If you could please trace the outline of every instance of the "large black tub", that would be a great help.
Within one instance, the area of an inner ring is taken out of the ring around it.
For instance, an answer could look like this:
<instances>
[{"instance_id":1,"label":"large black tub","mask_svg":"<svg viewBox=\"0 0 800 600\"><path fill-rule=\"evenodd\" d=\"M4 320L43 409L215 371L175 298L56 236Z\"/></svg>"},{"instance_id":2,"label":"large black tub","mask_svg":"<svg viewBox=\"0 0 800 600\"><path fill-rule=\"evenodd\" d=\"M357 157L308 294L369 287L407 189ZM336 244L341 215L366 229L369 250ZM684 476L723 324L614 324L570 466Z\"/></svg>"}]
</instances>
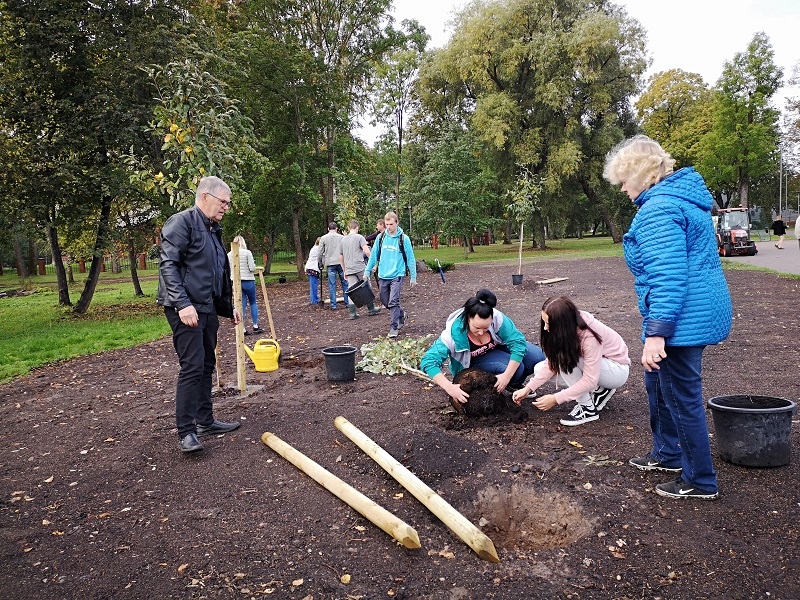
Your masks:
<instances>
[{"instance_id":1,"label":"large black tub","mask_svg":"<svg viewBox=\"0 0 800 600\"><path fill-rule=\"evenodd\" d=\"M786 399L766 396L733 395L714 397L707 402L712 412L716 435L719 458L730 463L752 467L771 467L787 465L790 461L791 435L791 424L792 414L796 412L796 403Z\"/></svg>"}]
</instances>

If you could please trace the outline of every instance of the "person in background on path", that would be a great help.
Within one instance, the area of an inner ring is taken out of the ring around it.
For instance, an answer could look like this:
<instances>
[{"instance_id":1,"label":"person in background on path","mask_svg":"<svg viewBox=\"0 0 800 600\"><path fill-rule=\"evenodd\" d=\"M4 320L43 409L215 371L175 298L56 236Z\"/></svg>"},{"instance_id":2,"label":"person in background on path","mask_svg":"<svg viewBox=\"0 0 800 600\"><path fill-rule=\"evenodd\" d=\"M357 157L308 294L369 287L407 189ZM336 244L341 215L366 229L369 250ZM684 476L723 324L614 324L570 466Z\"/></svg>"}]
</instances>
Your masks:
<instances>
[{"instance_id":1,"label":"person in background on path","mask_svg":"<svg viewBox=\"0 0 800 600\"><path fill-rule=\"evenodd\" d=\"M781 215L779 213L773 223L772 222L771 228L775 235L779 236L779 240L774 246L779 249L784 249L783 244L785 236L787 229Z\"/></svg>"},{"instance_id":2,"label":"person in background on path","mask_svg":"<svg viewBox=\"0 0 800 600\"><path fill-rule=\"evenodd\" d=\"M305 272L308 277L309 283L310 304L314 306L325 303L321 302L320 293L320 243L321 237L316 238L314 246L310 250L309 255L305 267Z\"/></svg>"},{"instance_id":3,"label":"person in background on path","mask_svg":"<svg viewBox=\"0 0 800 600\"><path fill-rule=\"evenodd\" d=\"M567 417L559 421L564 426L574 426L600 419L599 413L614 394L628 379L630 364L627 345L618 333L598 320L590 313L581 310L566 296L546 300L541 310L540 342L547 359L537 364L534 369L534 376L529 383L512 395L517 404L548 381L567 387L554 393L542 396L532 403L541 410L548 411L558 404L574 400L577 404Z\"/></svg>"},{"instance_id":4,"label":"person in background on path","mask_svg":"<svg viewBox=\"0 0 800 600\"><path fill-rule=\"evenodd\" d=\"M213 375L216 363L215 351L220 316L230 318L235 325L241 322L241 314L233 305L230 266L222 240L220 222L231 205L230 188L222 179L211 176L202 178L197 188L195 205L168 218L161 232L161 250L157 303L163 307L173 334L173 344L180 362L176 393L176 420L180 449L186 454L204 449L198 437L224 433L237 429L241 422L218 422L214 417L211 395Z\"/></svg>"},{"instance_id":5,"label":"person in background on path","mask_svg":"<svg viewBox=\"0 0 800 600\"><path fill-rule=\"evenodd\" d=\"M473 367L497 375L495 390L499 393L510 387L521 387L525 379L534 372L535 365L545 360L545 355L540 348L528 342L509 317L496 308L497 299L494 293L486 289L482 289L464 303L463 307L450 314L447 318L445 328L437 339L421 358L420 367L429 377L451 397L462 403L466 403L469 396L458 384L453 384L442 372L443 365L449 358L449 368L453 376L465 368Z\"/></svg>"},{"instance_id":6,"label":"person in background on path","mask_svg":"<svg viewBox=\"0 0 800 600\"><path fill-rule=\"evenodd\" d=\"M376 266L379 280L379 290L381 302L389 309L391 322L388 337L397 337L399 331L405 324L409 316L402 307L400 298L403 282L407 271L410 276L411 287L415 286L417 276L415 259L412 245L409 238L398 224L398 218L395 212L389 212L384 216L385 230L376 239L366 269L367 278L371 276L371 272Z\"/></svg>"},{"instance_id":7,"label":"person in background on path","mask_svg":"<svg viewBox=\"0 0 800 600\"><path fill-rule=\"evenodd\" d=\"M639 309L643 317L642 338L644 344L641 361L645 369L645 386L648 395L653 446L649 454L629 460L635 468L680 473L676 480L656 485L656 494L673 498L717 499L718 495L717 477L712 462L702 386L702 356L706 345L719 343L729 335L732 322L732 304L718 253L716 236L710 214L714 201L701 176L691 166L672 172L675 161L657 142L642 134L619 143L607 156L603 176L613 184L621 184L621 188L639 208L622 242L625 260L634 277Z\"/></svg>"},{"instance_id":8,"label":"person in background on path","mask_svg":"<svg viewBox=\"0 0 800 600\"><path fill-rule=\"evenodd\" d=\"M256 265L251 251L248 250L245 240L242 236L236 236L232 242L239 245L240 249L239 254L240 274L242 293L242 304L241 311L243 322L246 311L247 305L249 302L254 335L264 331L258 326L259 314L256 297L255 274ZM231 264L233 264L233 254L231 250L228 254L228 258ZM251 335L245 328L244 335ZM233 281L233 275L231 272L231 278Z\"/></svg>"},{"instance_id":9,"label":"person in background on path","mask_svg":"<svg viewBox=\"0 0 800 600\"><path fill-rule=\"evenodd\" d=\"M349 301L345 293L348 289L343 270L340 261L342 236L338 231L338 225L334 222L330 222L328 228L328 233L320 238L320 251L321 263L325 267L327 272L330 302L332 311L337 309L336 283L338 278L341 283L344 299L344 304L349 307Z\"/></svg>"},{"instance_id":10,"label":"person in background on path","mask_svg":"<svg viewBox=\"0 0 800 600\"><path fill-rule=\"evenodd\" d=\"M360 223L356 220L350 220L349 225L349 233L342 239L340 260L347 282L347 290L364 279L365 269L364 256L369 257L370 249L365 238L359 233ZM351 320L359 317L355 304L351 301L348 307ZM381 310L375 307L373 302L368 302L367 307L369 316L377 315ZM369 277L365 284L369 286Z\"/></svg>"}]
</instances>

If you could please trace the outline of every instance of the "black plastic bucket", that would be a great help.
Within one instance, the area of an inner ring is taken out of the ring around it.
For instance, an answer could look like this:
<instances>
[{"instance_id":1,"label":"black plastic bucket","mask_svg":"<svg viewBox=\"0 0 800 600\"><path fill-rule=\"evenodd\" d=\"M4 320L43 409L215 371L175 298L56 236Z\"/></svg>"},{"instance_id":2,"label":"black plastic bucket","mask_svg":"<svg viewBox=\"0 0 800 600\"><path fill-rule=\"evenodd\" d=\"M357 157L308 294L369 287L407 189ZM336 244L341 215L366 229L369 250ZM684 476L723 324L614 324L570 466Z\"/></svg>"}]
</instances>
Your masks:
<instances>
[{"instance_id":1,"label":"black plastic bucket","mask_svg":"<svg viewBox=\"0 0 800 600\"><path fill-rule=\"evenodd\" d=\"M346 293L350 301L357 307L362 307L374 301L375 296L367 280L364 279L349 287Z\"/></svg>"},{"instance_id":2,"label":"black plastic bucket","mask_svg":"<svg viewBox=\"0 0 800 600\"><path fill-rule=\"evenodd\" d=\"M355 378L355 360L356 348L352 346L337 346L323 349L323 354L325 357L325 361L328 381L353 381Z\"/></svg>"},{"instance_id":3,"label":"black plastic bucket","mask_svg":"<svg viewBox=\"0 0 800 600\"><path fill-rule=\"evenodd\" d=\"M521 285L523 282L523 275L521 274L512 274L512 285L516 286L517 285Z\"/></svg>"},{"instance_id":4,"label":"black plastic bucket","mask_svg":"<svg viewBox=\"0 0 800 600\"><path fill-rule=\"evenodd\" d=\"M792 414L796 412L796 403L786 399L766 396L733 395L711 398L707 403L712 412L719 458L733 464L754 467L770 467L787 465L790 460Z\"/></svg>"}]
</instances>

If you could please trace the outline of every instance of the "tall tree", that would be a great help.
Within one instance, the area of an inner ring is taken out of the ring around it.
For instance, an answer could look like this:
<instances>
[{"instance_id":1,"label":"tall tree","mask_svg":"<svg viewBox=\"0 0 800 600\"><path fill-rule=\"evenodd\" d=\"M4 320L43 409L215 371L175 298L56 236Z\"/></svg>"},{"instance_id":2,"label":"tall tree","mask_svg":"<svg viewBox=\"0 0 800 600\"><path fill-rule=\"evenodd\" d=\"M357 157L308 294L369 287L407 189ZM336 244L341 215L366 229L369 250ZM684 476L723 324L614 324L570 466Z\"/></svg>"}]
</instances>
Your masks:
<instances>
[{"instance_id":1,"label":"tall tree","mask_svg":"<svg viewBox=\"0 0 800 600\"><path fill-rule=\"evenodd\" d=\"M61 2L54 0L29 0L4 3L0 10L0 122L10 127L14 149L25 158L19 162L23 176L14 193L25 202L26 212L46 230L57 273L60 303L70 305L69 290L61 257L58 230L62 224L93 220L96 225L90 273L74 312L81 313L87 311L95 289L104 252L109 244L111 206L114 198L126 193L128 186L123 155L133 148L151 145L141 126L149 119L152 92L140 67L153 63L165 64L179 46L176 42L184 31L186 13L180 0L113 0Z\"/></svg>"},{"instance_id":2,"label":"tall tree","mask_svg":"<svg viewBox=\"0 0 800 600\"><path fill-rule=\"evenodd\" d=\"M479 234L490 226L484 208L485 204L494 200L491 196L493 191L493 174L482 165L478 159L480 145L469 132L454 124L440 139L430 153L429 160L419 177L420 183L419 196L416 200L418 229L429 235L440 233L463 240L465 251L472 251L472 238L475 233Z\"/></svg>"},{"instance_id":3,"label":"tall tree","mask_svg":"<svg viewBox=\"0 0 800 600\"><path fill-rule=\"evenodd\" d=\"M680 166L694 165L696 161L697 147L702 137L710 130L712 120L713 94L699 74L686 72L680 69L673 69L657 73L650 77L647 87L636 103L637 114L645 134L658 141L676 160Z\"/></svg>"},{"instance_id":4,"label":"tall tree","mask_svg":"<svg viewBox=\"0 0 800 600\"><path fill-rule=\"evenodd\" d=\"M439 77L447 79L451 105L459 103L458 94L466 99L464 106L470 113L470 127L478 138L495 152L497 173L506 189L513 187L519 165L543 178L545 191L541 200L559 210L563 190L585 169L581 132L587 124L601 117L610 123L637 88L638 80L645 68L643 31L638 24L610 2L582 0L513 0L506 2L472 2L459 14L450 44L434 56L429 68ZM442 100L442 94L427 94L426 99ZM608 136L606 152L615 141ZM422 81L435 81L437 77L425 76Z\"/></svg>"},{"instance_id":5,"label":"tall tree","mask_svg":"<svg viewBox=\"0 0 800 600\"><path fill-rule=\"evenodd\" d=\"M380 63L377 68L377 90L374 111L376 120L389 128L395 138L396 156L395 201L395 212L400 213L400 190L402 163L403 138L406 118L414 105L413 91L423 54L430 37L416 20L403 20L401 29L405 35L405 43L390 53L384 62Z\"/></svg>"},{"instance_id":6,"label":"tall tree","mask_svg":"<svg viewBox=\"0 0 800 600\"><path fill-rule=\"evenodd\" d=\"M719 189L734 189L738 197L740 207L748 207L751 184L777 170L776 158L779 137L778 126L778 111L770 105L770 100L781 85L783 70L774 64L774 52L766 34L759 32L753 38L744 52L736 53L732 61L726 61L717 87L711 132L706 134L699 145L697 167L710 186Z\"/></svg>"}]
</instances>

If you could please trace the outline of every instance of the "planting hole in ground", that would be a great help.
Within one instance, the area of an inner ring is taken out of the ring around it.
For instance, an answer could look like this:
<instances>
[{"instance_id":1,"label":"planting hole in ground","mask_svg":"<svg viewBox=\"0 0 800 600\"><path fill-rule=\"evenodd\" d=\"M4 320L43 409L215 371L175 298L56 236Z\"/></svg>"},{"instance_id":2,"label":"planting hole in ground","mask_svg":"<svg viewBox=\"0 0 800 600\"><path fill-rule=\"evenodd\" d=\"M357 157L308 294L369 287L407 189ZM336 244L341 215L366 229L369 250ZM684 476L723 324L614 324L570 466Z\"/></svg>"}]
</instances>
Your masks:
<instances>
[{"instance_id":1,"label":"planting hole in ground","mask_svg":"<svg viewBox=\"0 0 800 600\"><path fill-rule=\"evenodd\" d=\"M574 498L554 492L544 492L525 486L515 485L510 487L485 488L479 492L476 504L476 515L483 530L497 546L509 549L513 548L529 550L564 547L593 533L597 523L595 519L588 519L584 514L581 506Z\"/></svg>"}]
</instances>

